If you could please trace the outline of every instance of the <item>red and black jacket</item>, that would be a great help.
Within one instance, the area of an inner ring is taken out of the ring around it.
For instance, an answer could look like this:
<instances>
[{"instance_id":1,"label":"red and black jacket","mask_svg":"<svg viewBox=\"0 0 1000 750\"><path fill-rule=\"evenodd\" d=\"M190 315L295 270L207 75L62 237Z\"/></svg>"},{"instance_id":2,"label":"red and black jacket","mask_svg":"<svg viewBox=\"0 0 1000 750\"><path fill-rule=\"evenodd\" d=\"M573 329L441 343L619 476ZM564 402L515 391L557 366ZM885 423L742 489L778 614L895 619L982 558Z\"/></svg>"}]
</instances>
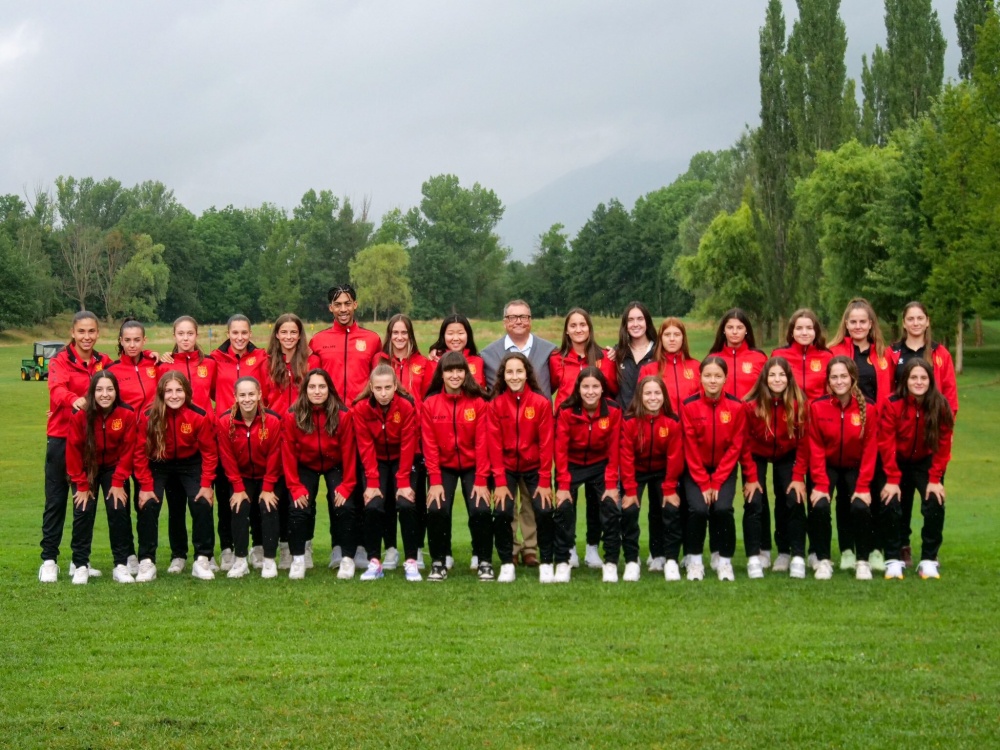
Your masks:
<instances>
[{"instance_id":1,"label":"red and black jacket","mask_svg":"<svg viewBox=\"0 0 1000 750\"><path fill-rule=\"evenodd\" d=\"M538 471L540 487L551 487L554 443L554 426L550 400L527 388L518 393L507 389L489 403L488 445L496 487L507 487L506 471L518 473Z\"/></svg>"},{"instance_id":2,"label":"red and black jacket","mask_svg":"<svg viewBox=\"0 0 1000 750\"><path fill-rule=\"evenodd\" d=\"M442 392L426 398L421 407L421 436L430 485L442 484L442 468L457 471L475 470L475 485L486 485L491 468L487 443L488 403L481 398L469 396L463 393L453 394Z\"/></svg>"},{"instance_id":3,"label":"red and black jacket","mask_svg":"<svg viewBox=\"0 0 1000 750\"><path fill-rule=\"evenodd\" d=\"M136 359L124 355L106 368L110 372L114 373L119 385L120 398L140 414L148 409L155 397L160 372L156 361L148 353L144 352Z\"/></svg>"},{"instance_id":4,"label":"red and black jacket","mask_svg":"<svg viewBox=\"0 0 1000 750\"><path fill-rule=\"evenodd\" d=\"M245 492L244 478L262 481L262 491L272 492L282 475L282 424L280 415L270 410L259 410L249 426L239 413L234 420L231 412L224 415L219 419L217 435L221 464L234 492Z\"/></svg>"},{"instance_id":5,"label":"red and black jacket","mask_svg":"<svg viewBox=\"0 0 1000 750\"><path fill-rule=\"evenodd\" d=\"M784 405L780 399L772 399L772 422L770 426L756 413L757 401L744 402L746 421L746 430L742 455L740 461L745 482L758 482L759 478L755 459L762 459L770 463L795 451L795 460L792 471L792 481L804 482L808 468L808 443L806 434L789 436ZM808 409L803 404L800 409Z\"/></svg>"},{"instance_id":6,"label":"red and black jacket","mask_svg":"<svg viewBox=\"0 0 1000 750\"><path fill-rule=\"evenodd\" d=\"M312 431L306 434L298 427L294 412L289 411L282 418L282 458L284 471L290 495L293 500L305 496L307 492L300 479L299 466L303 466L315 472L324 473L338 466L342 469L341 483L334 491L347 499L356 487L356 446L352 413L343 407L339 413L337 426L333 435L328 434L326 428L326 413L324 407L312 407Z\"/></svg>"},{"instance_id":7,"label":"red and black jacket","mask_svg":"<svg viewBox=\"0 0 1000 750\"><path fill-rule=\"evenodd\" d=\"M684 401L682 405L685 461L691 478L702 492L719 489L734 471L741 454L745 437L745 413L743 404L730 394L724 393L717 399L711 399L702 391Z\"/></svg>"},{"instance_id":8,"label":"red and black jacket","mask_svg":"<svg viewBox=\"0 0 1000 750\"><path fill-rule=\"evenodd\" d=\"M907 360L915 356L922 357L932 365L937 388L948 402L956 418L959 407L956 377L953 360L947 348L938 342L931 342L929 355L926 346L920 350L914 351L905 346L905 340L894 343L891 348L893 357L892 364L895 370L895 378L899 377Z\"/></svg>"},{"instance_id":9,"label":"red and black jacket","mask_svg":"<svg viewBox=\"0 0 1000 750\"><path fill-rule=\"evenodd\" d=\"M745 341L735 348L726 345L715 355L720 357L726 361L728 370L724 391L728 394L732 395L741 400L751 391L756 382L768 359L765 353L758 349L751 349Z\"/></svg>"},{"instance_id":10,"label":"red and black jacket","mask_svg":"<svg viewBox=\"0 0 1000 750\"><path fill-rule=\"evenodd\" d=\"M692 358L685 359L680 353L666 355L663 363L653 362L643 366L640 371L638 380L651 376L659 376L664 382L673 412L680 415L683 401L697 393L700 387L700 363Z\"/></svg>"},{"instance_id":11,"label":"red and black jacket","mask_svg":"<svg viewBox=\"0 0 1000 750\"><path fill-rule=\"evenodd\" d=\"M556 409L568 398L572 395L578 375L582 369L588 366L587 358L572 350L565 354L556 349L549 357L549 367L552 390L555 394L554 404ZM610 398L618 393L617 370L616 364L601 353L594 366L598 367L607 380L609 393L604 395Z\"/></svg>"},{"instance_id":12,"label":"red and black jacket","mask_svg":"<svg viewBox=\"0 0 1000 750\"><path fill-rule=\"evenodd\" d=\"M638 491L637 475L665 471L665 476L662 486L664 496L676 494L678 481L684 467L683 433L679 421L661 412L655 416L627 417L623 420L620 439L620 472L622 484L627 496L636 496Z\"/></svg>"},{"instance_id":13,"label":"red and black jacket","mask_svg":"<svg viewBox=\"0 0 1000 750\"><path fill-rule=\"evenodd\" d=\"M950 458L953 435L953 427L940 422L938 447L934 449L925 442L925 428L926 414L925 407L910 396L903 397L893 396L880 410L879 449L888 483L899 485L902 478L899 461L916 462L932 457L928 478L931 483L941 483Z\"/></svg>"},{"instance_id":14,"label":"red and black jacket","mask_svg":"<svg viewBox=\"0 0 1000 750\"><path fill-rule=\"evenodd\" d=\"M477 355L471 355L467 349L462 352L469 366L470 372L477 383L484 389L488 388L486 381L485 370L484 364L482 358ZM439 365L439 360L431 362L431 370L426 382L428 388L434 373ZM447 352L442 352L442 355Z\"/></svg>"},{"instance_id":15,"label":"red and black jacket","mask_svg":"<svg viewBox=\"0 0 1000 750\"><path fill-rule=\"evenodd\" d=\"M412 400L402 396L397 392L388 406L384 407L373 397L354 405L352 409L356 442L369 487L380 487L379 462L398 461L396 480L397 489L407 489L411 487L410 477L419 436L419 413Z\"/></svg>"},{"instance_id":16,"label":"red and black jacket","mask_svg":"<svg viewBox=\"0 0 1000 750\"><path fill-rule=\"evenodd\" d=\"M92 376L110 366L111 358L94 350L88 363L84 363L80 358L74 345L70 344L49 361L48 387L50 398L49 416L47 426L48 437L68 438L70 421L73 411L73 403L79 398L87 395Z\"/></svg>"},{"instance_id":17,"label":"red and black jacket","mask_svg":"<svg viewBox=\"0 0 1000 750\"><path fill-rule=\"evenodd\" d=\"M869 345L865 359L875 370L877 396L875 400L877 405L880 409L893 394L895 374L895 362L891 349L887 348L881 358L877 357L873 343ZM857 362L858 356L855 350L856 346L848 336L840 342L830 347L831 353L835 356L845 356ZM872 356L876 356L873 362Z\"/></svg>"},{"instance_id":18,"label":"red and black jacket","mask_svg":"<svg viewBox=\"0 0 1000 750\"><path fill-rule=\"evenodd\" d=\"M268 408L280 415L288 411L294 404L298 397L301 381L292 371L290 363L286 361L285 366L288 377L285 386L281 387L271 378L269 369L269 391L266 403ZM307 363L307 372L320 367L319 358L314 354L310 354Z\"/></svg>"},{"instance_id":19,"label":"red and black jacket","mask_svg":"<svg viewBox=\"0 0 1000 750\"><path fill-rule=\"evenodd\" d=\"M809 446L809 470L816 489L825 495L830 493L829 480L826 469L828 464L838 468L857 469L859 473L855 492L868 493L874 472L878 450L878 412L874 404L865 400L864 434L861 433L862 419L856 399L852 396L845 407L837 397L826 395L810 404L807 431Z\"/></svg>"},{"instance_id":20,"label":"red and black jacket","mask_svg":"<svg viewBox=\"0 0 1000 750\"><path fill-rule=\"evenodd\" d=\"M391 366L403 387L412 397L415 405L418 410L429 387L435 366L432 362L418 352L414 352L408 357L401 359L381 352L378 357L378 361L387 363Z\"/></svg>"},{"instance_id":21,"label":"red and black jacket","mask_svg":"<svg viewBox=\"0 0 1000 750\"><path fill-rule=\"evenodd\" d=\"M782 357L787 360L797 383L805 394L808 401L812 401L826 394L827 374L826 370L828 362L834 357L833 353L827 349L820 349L812 345L804 347L794 341L790 345L773 350L770 357Z\"/></svg>"},{"instance_id":22,"label":"red and black jacket","mask_svg":"<svg viewBox=\"0 0 1000 750\"><path fill-rule=\"evenodd\" d=\"M589 414L583 407L558 409L556 413L555 448L555 464L558 490L571 490L571 466L591 466L606 460L605 479L606 491L617 491L620 466L620 444L622 409L614 402L604 397L593 414Z\"/></svg>"},{"instance_id":23,"label":"red and black jacket","mask_svg":"<svg viewBox=\"0 0 1000 750\"><path fill-rule=\"evenodd\" d=\"M119 404L106 414L102 412L97 415L94 426L95 454L99 470L114 466L111 487L122 488L132 472L137 443L136 436L136 412L127 404ZM87 469L84 465L83 453L86 442L87 415L85 410L81 410L72 415L66 447L66 471L78 492L90 492Z\"/></svg>"},{"instance_id":24,"label":"red and black jacket","mask_svg":"<svg viewBox=\"0 0 1000 750\"><path fill-rule=\"evenodd\" d=\"M319 357L319 364L330 376L342 401L350 404L356 396L364 390L371 372L381 351L381 340L377 333L364 328L356 323L346 327L335 320L330 328L318 332L309 342L309 349Z\"/></svg>"},{"instance_id":25,"label":"red and black jacket","mask_svg":"<svg viewBox=\"0 0 1000 750\"><path fill-rule=\"evenodd\" d=\"M242 377L253 377L260 383L262 400L267 404L270 391L269 360L266 351L250 342L242 355L236 355L231 352L231 343L227 340L209 355L216 363L216 374L213 398L215 402L216 414L219 418L229 411L235 402L234 386L237 380Z\"/></svg>"},{"instance_id":26,"label":"red and black jacket","mask_svg":"<svg viewBox=\"0 0 1000 750\"><path fill-rule=\"evenodd\" d=\"M173 363L160 363L160 375L173 371L179 372L187 377L192 389L192 403L213 414L212 399L215 386L216 368L216 361L196 350L192 352L172 352Z\"/></svg>"},{"instance_id":27,"label":"red and black jacket","mask_svg":"<svg viewBox=\"0 0 1000 750\"><path fill-rule=\"evenodd\" d=\"M134 472L143 491L153 491L153 479L150 467L150 462L162 462L188 459L201 454L201 472L200 487L210 487L215 480L218 462L215 421L210 413L192 404L175 409L167 408L165 412L165 448L162 458L157 459L149 455L148 432L149 412L142 413L137 426L137 450L135 456Z\"/></svg>"}]
</instances>

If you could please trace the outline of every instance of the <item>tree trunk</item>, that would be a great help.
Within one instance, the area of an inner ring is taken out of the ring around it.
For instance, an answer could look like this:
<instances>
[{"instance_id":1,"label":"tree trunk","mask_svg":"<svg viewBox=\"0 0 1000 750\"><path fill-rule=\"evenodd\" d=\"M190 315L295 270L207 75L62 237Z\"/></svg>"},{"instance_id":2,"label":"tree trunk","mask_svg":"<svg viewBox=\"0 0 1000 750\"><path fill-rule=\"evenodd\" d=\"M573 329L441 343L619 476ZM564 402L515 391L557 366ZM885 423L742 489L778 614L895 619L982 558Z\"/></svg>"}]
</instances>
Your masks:
<instances>
[{"instance_id":1,"label":"tree trunk","mask_svg":"<svg viewBox=\"0 0 1000 750\"><path fill-rule=\"evenodd\" d=\"M975 335L975 345L978 349L984 346L984 331L981 317L978 313L975 317L974 327Z\"/></svg>"},{"instance_id":2,"label":"tree trunk","mask_svg":"<svg viewBox=\"0 0 1000 750\"><path fill-rule=\"evenodd\" d=\"M963 372L964 348L964 329L962 316L960 312L959 316L956 334L955 351L954 365L956 374L960 374Z\"/></svg>"}]
</instances>

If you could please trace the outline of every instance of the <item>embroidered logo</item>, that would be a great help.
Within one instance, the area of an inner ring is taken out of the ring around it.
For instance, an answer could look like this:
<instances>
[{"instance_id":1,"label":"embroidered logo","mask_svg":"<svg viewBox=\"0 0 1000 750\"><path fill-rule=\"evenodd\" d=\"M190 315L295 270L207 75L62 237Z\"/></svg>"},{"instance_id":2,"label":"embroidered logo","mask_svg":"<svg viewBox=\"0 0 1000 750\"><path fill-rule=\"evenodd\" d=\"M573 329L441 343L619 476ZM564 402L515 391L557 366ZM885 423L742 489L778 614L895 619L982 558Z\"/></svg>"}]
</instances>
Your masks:
<instances>
[{"instance_id":1,"label":"embroidered logo","mask_svg":"<svg viewBox=\"0 0 1000 750\"><path fill-rule=\"evenodd\" d=\"M412 373L416 375L420 375L423 371L423 366L419 364L413 364L410 368Z\"/></svg>"},{"instance_id":2,"label":"embroidered logo","mask_svg":"<svg viewBox=\"0 0 1000 750\"><path fill-rule=\"evenodd\" d=\"M524 409L524 416L526 420L531 420L535 418L536 414L534 407L529 406Z\"/></svg>"},{"instance_id":3,"label":"embroidered logo","mask_svg":"<svg viewBox=\"0 0 1000 750\"><path fill-rule=\"evenodd\" d=\"M469 366L470 373L474 376L477 374L477 369L475 364L470 363Z\"/></svg>"},{"instance_id":4,"label":"embroidered logo","mask_svg":"<svg viewBox=\"0 0 1000 750\"><path fill-rule=\"evenodd\" d=\"M208 370L207 366L202 365L197 368L197 373L198 377L204 378L208 377Z\"/></svg>"},{"instance_id":5,"label":"embroidered logo","mask_svg":"<svg viewBox=\"0 0 1000 750\"><path fill-rule=\"evenodd\" d=\"M104 370L103 369L103 365L100 361L95 364L95 369L94 367L95 372Z\"/></svg>"},{"instance_id":6,"label":"embroidered logo","mask_svg":"<svg viewBox=\"0 0 1000 750\"><path fill-rule=\"evenodd\" d=\"M393 413L392 418L393 423L398 424L401 422L401 414L398 410Z\"/></svg>"},{"instance_id":7,"label":"embroidered logo","mask_svg":"<svg viewBox=\"0 0 1000 750\"><path fill-rule=\"evenodd\" d=\"M934 358L934 364L940 368L943 364L943 360L941 356L937 354Z\"/></svg>"},{"instance_id":8,"label":"embroidered logo","mask_svg":"<svg viewBox=\"0 0 1000 750\"><path fill-rule=\"evenodd\" d=\"M155 378L156 376L156 368L154 367L148 367L146 371L148 377L151 378Z\"/></svg>"},{"instance_id":9,"label":"embroidered logo","mask_svg":"<svg viewBox=\"0 0 1000 750\"><path fill-rule=\"evenodd\" d=\"M683 377L688 380L692 380L694 377L694 373L693 369L689 368L684 368L683 373Z\"/></svg>"},{"instance_id":10,"label":"embroidered logo","mask_svg":"<svg viewBox=\"0 0 1000 750\"><path fill-rule=\"evenodd\" d=\"M664 438L668 437L669 433L669 429L665 426L661 426L659 429L659 436L660 438Z\"/></svg>"},{"instance_id":11,"label":"embroidered logo","mask_svg":"<svg viewBox=\"0 0 1000 750\"><path fill-rule=\"evenodd\" d=\"M822 368L822 364L821 360L817 359L813 359L808 362L811 372L820 372Z\"/></svg>"},{"instance_id":12,"label":"embroidered logo","mask_svg":"<svg viewBox=\"0 0 1000 750\"><path fill-rule=\"evenodd\" d=\"M880 358L879 358L878 362L880 369L885 370L888 368L888 362L886 358L882 357Z\"/></svg>"},{"instance_id":13,"label":"embroidered logo","mask_svg":"<svg viewBox=\"0 0 1000 750\"><path fill-rule=\"evenodd\" d=\"M256 362L256 358L257 357L253 356L246 360L246 364L249 368L250 367L254 366Z\"/></svg>"},{"instance_id":14,"label":"embroidered logo","mask_svg":"<svg viewBox=\"0 0 1000 750\"><path fill-rule=\"evenodd\" d=\"M111 421L111 427L112 431L120 431L123 427L123 419L117 418Z\"/></svg>"},{"instance_id":15,"label":"embroidered logo","mask_svg":"<svg viewBox=\"0 0 1000 750\"><path fill-rule=\"evenodd\" d=\"M743 362L742 365L742 372L745 374L752 374L753 366L751 362Z\"/></svg>"},{"instance_id":16,"label":"embroidered logo","mask_svg":"<svg viewBox=\"0 0 1000 750\"><path fill-rule=\"evenodd\" d=\"M193 431L193 426L189 423L184 422L180 426L180 432L183 434L191 434Z\"/></svg>"},{"instance_id":17,"label":"embroidered logo","mask_svg":"<svg viewBox=\"0 0 1000 750\"><path fill-rule=\"evenodd\" d=\"M610 419L606 417L602 418L598 421L598 425L601 430L607 430L610 425Z\"/></svg>"},{"instance_id":18,"label":"embroidered logo","mask_svg":"<svg viewBox=\"0 0 1000 750\"><path fill-rule=\"evenodd\" d=\"M468 409L465 409L464 414L464 419L469 422L472 422L476 420L476 411L473 407Z\"/></svg>"},{"instance_id":19,"label":"embroidered logo","mask_svg":"<svg viewBox=\"0 0 1000 750\"><path fill-rule=\"evenodd\" d=\"M861 418L860 414L853 414L851 417L851 422L853 426L858 427L861 425Z\"/></svg>"},{"instance_id":20,"label":"embroidered logo","mask_svg":"<svg viewBox=\"0 0 1000 750\"><path fill-rule=\"evenodd\" d=\"M261 442L266 441L269 435L269 431L266 427L261 427L258 431L258 437Z\"/></svg>"},{"instance_id":21,"label":"embroidered logo","mask_svg":"<svg viewBox=\"0 0 1000 750\"><path fill-rule=\"evenodd\" d=\"M367 347L367 343L364 339L360 339L355 341L355 347L357 351L362 352L366 351Z\"/></svg>"},{"instance_id":22,"label":"embroidered logo","mask_svg":"<svg viewBox=\"0 0 1000 750\"><path fill-rule=\"evenodd\" d=\"M727 424L731 421L732 417L731 412L727 411L723 411L719 413L720 420L723 424Z\"/></svg>"}]
</instances>

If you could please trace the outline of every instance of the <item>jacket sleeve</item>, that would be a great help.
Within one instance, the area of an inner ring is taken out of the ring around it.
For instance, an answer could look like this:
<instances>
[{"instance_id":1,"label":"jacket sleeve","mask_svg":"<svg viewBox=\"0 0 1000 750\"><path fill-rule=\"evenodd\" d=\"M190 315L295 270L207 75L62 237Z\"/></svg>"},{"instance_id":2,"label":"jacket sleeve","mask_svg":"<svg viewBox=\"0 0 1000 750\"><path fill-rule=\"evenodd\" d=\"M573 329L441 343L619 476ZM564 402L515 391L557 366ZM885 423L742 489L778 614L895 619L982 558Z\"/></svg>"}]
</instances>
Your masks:
<instances>
[{"instance_id":1,"label":"jacket sleeve","mask_svg":"<svg viewBox=\"0 0 1000 750\"><path fill-rule=\"evenodd\" d=\"M635 496L638 491L634 465L635 459L634 441L637 433L637 428L641 429L640 419L623 420L620 430L620 446L619 453L621 482L626 496Z\"/></svg>"},{"instance_id":2,"label":"jacket sleeve","mask_svg":"<svg viewBox=\"0 0 1000 750\"><path fill-rule=\"evenodd\" d=\"M421 434L425 463L428 475L429 485L440 485L442 481L440 465L439 451L436 434L433 427L433 421L431 417L431 409L437 397L432 397L422 403L421 412Z\"/></svg>"},{"instance_id":3,"label":"jacket sleeve","mask_svg":"<svg viewBox=\"0 0 1000 750\"><path fill-rule=\"evenodd\" d=\"M612 432L609 450L608 463L605 472L605 479L606 491L613 491L617 493L620 470L620 449L622 425L622 411L618 409L611 409Z\"/></svg>"},{"instance_id":4,"label":"jacket sleeve","mask_svg":"<svg viewBox=\"0 0 1000 750\"><path fill-rule=\"evenodd\" d=\"M378 460L373 438L371 434L368 421L361 416L360 412L367 408L364 403L359 403L352 410L353 417L359 417L354 422L354 435L358 453L359 453L366 480L369 487L379 487L380 483Z\"/></svg>"},{"instance_id":5,"label":"jacket sleeve","mask_svg":"<svg viewBox=\"0 0 1000 750\"><path fill-rule=\"evenodd\" d=\"M270 372L270 363L269 356L265 354L261 363L258 369L258 378L260 385L263 403L267 404L271 393L274 389L274 385L271 379Z\"/></svg>"},{"instance_id":6,"label":"jacket sleeve","mask_svg":"<svg viewBox=\"0 0 1000 750\"><path fill-rule=\"evenodd\" d=\"M554 451L554 458L556 474L557 490L569 491L571 483L569 468L569 424L568 415L564 409L562 414L557 413L554 418L555 428Z\"/></svg>"},{"instance_id":7,"label":"jacket sleeve","mask_svg":"<svg viewBox=\"0 0 1000 750\"><path fill-rule=\"evenodd\" d=\"M935 367L940 390L952 409L953 415L957 417L959 406L956 377L953 360L947 349L943 346L939 346L937 351L932 355L936 357L939 353L942 361L941 367Z\"/></svg>"},{"instance_id":8,"label":"jacket sleeve","mask_svg":"<svg viewBox=\"0 0 1000 750\"><path fill-rule=\"evenodd\" d=\"M608 383L609 391L610 396L614 397L617 396L619 390L617 378L617 366L606 356L602 356L598 363L598 367L605 377ZM623 410L628 407L628 404L620 404Z\"/></svg>"},{"instance_id":9,"label":"jacket sleeve","mask_svg":"<svg viewBox=\"0 0 1000 750\"><path fill-rule=\"evenodd\" d=\"M855 492L866 493L870 491L870 486L874 475L878 453L879 419L879 413L877 407L872 404L866 404L867 413L864 434L862 438L862 453L858 479L855 488Z\"/></svg>"},{"instance_id":10,"label":"jacket sleeve","mask_svg":"<svg viewBox=\"0 0 1000 750\"><path fill-rule=\"evenodd\" d=\"M939 428L939 440L937 448L933 453L931 465L929 473L929 481L936 483L942 483L945 471L950 460L953 437L953 426L944 424L942 421Z\"/></svg>"},{"instance_id":11,"label":"jacket sleeve","mask_svg":"<svg viewBox=\"0 0 1000 750\"><path fill-rule=\"evenodd\" d=\"M76 414L69 421L68 437L66 444L66 468L68 476L78 492L89 492L90 490L87 473L83 465L83 448L85 441L86 424L85 420L78 419Z\"/></svg>"},{"instance_id":12,"label":"jacket sleeve","mask_svg":"<svg viewBox=\"0 0 1000 750\"><path fill-rule=\"evenodd\" d=\"M801 436L797 442L795 459L792 470L792 481L805 482L809 464L809 443L807 437L807 432ZM808 424L809 414L808 409L806 409L806 421Z\"/></svg>"},{"instance_id":13,"label":"jacket sleeve","mask_svg":"<svg viewBox=\"0 0 1000 750\"><path fill-rule=\"evenodd\" d=\"M154 490L152 476L149 466L149 460L147 440L148 432L148 417L144 414L137 420L136 435L133 457L134 472L140 486L140 491L149 492Z\"/></svg>"},{"instance_id":14,"label":"jacket sleeve","mask_svg":"<svg viewBox=\"0 0 1000 750\"><path fill-rule=\"evenodd\" d=\"M281 449L283 441L282 430L283 426L280 418L273 418L273 433L267 442L269 450L265 466L265 474L262 487L263 491L273 492L282 475L282 460Z\"/></svg>"},{"instance_id":15,"label":"jacket sleeve","mask_svg":"<svg viewBox=\"0 0 1000 750\"><path fill-rule=\"evenodd\" d=\"M300 479L298 469L298 431L295 425L295 415L291 412L287 412L282 419L282 462L284 473L290 496L293 501L309 494Z\"/></svg>"},{"instance_id":16,"label":"jacket sleeve","mask_svg":"<svg viewBox=\"0 0 1000 750\"><path fill-rule=\"evenodd\" d=\"M503 458L503 433L496 412L499 407L499 401L495 400L490 403L488 411L487 436L488 450L495 487L499 488L507 486L505 466Z\"/></svg>"},{"instance_id":17,"label":"jacket sleeve","mask_svg":"<svg viewBox=\"0 0 1000 750\"><path fill-rule=\"evenodd\" d=\"M900 401L889 401L880 410L878 438L878 447L887 483L898 485L902 478L897 459L897 439Z\"/></svg>"},{"instance_id":18,"label":"jacket sleeve","mask_svg":"<svg viewBox=\"0 0 1000 750\"><path fill-rule=\"evenodd\" d=\"M744 480L744 483L755 483L759 481L759 477L756 462L753 458L751 448L753 442L751 438L751 431L753 422L757 417L755 411L755 406L754 402L743 402L743 408L745 415L745 421L743 445L740 456L740 464Z\"/></svg>"},{"instance_id":19,"label":"jacket sleeve","mask_svg":"<svg viewBox=\"0 0 1000 750\"><path fill-rule=\"evenodd\" d=\"M552 473L554 446L554 417L548 399L538 407L539 472L539 486L548 488L552 487Z\"/></svg>"},{"instance_id":20,"label":"jacket sleeve","mask_svg":"<svg viewBox=\"0 0 1000 750\"><path fill-rule=\"evenodd\" d=\"M211 487L216 477L218 465L218 452L215 425L215 421L206 414L198 429L198 442L202 460L201 475L201 487Z\"/></svg>"},{"instance_id":21,"label":"jacket sleeve","mask_svg":"<svg viewBox=\"0 0 1000 750\"><path fill-rule=\"evenodd\" d=\"M70 375L67 362L62 352L49 362L49 372L47 382L51 398L51 406L54 412L57 408L71 409L73 404L82 394L73 393L69 388Z\"/></svg>"},{"instance_id":22,"label":"jacket sleeve","mask_svg":"<svg viewBox=\"0 0 1000 750\"><path fill-rule=\"evenodd\" d=\"M684 450L686 465L691 479L703 493L711 488L711 480L702 460L700 447L691 424L692 420L690 415L686 415L683 422ZM682 411L686 406L682 405Z\"/></svg>"},{"instance_id":23,"label":"jacket sleeve","mask_svg":"<svg viewBox=\"0 0 1000 750\"><path fill-rule=\"evenodd\" d=\"M483 415L477 418L475 436L475 450L476 462L475 483L480 486L488 484L491 471L491 465L488 446L487 432L490 409L488 402L481 400L476 413Z\"/></svg>"},{"instance_id":24,"label":"jacket sleeve","mask_svg":"<svg viewBox=\"0 0 1000 750\"><path fill-rule=\"evenodd\" d=\"M712 489L718 490L725 481L735 470L743 449L743 445L746 435L746 414L742 403L738 403L732 412L733 425L731 441L718 464L712 478Z\"/></svg>"},{"instance_id":25,"label":"jacket sleeve","mask_svg":"<svg viewBox=\"0 0 1000 750\"><path fill-rule=\"evenodd\" d=\"M402 419L400 445L399 466L396 478L397 490L411 488L411 475L416 453L419 426L416 406L406 412Z\"/></svg>"},{"instance_id":26,"label":"jacket sleeve","mask_svg":"<svg viewBox=\"0 0 1000 750\"><path fill-rule=\"evenodd\" d=\"M662 488L664 497L675 494L684 468L683 434L679 423L675 422L670 428L667 444L667 453L666 472Z\"/></svg>"},{"instance_id":27,"label":"jacket sleeve","mask_svg":"<svg viewBox=\"0 0 1000 750\"><path fill-rule=\"evenodd\" d=\"M124 488L125 483L134 472L135 448L137 433L137 421L134 413L128 412L124 420L124 433L122 437L121 450L118 462L112 476L111 487L116 488Z\"/></svg>"},{"instance_id":28,"label":"jacket sleeve","mask_svg":"<svg viewBox=\"0 0 1000 750\"><path fill-rule=\"evenodd\" d=\"M810 473L815 489L825 495L829 495L829 481L826 469L826 451L818 421L815 417L814 405L810 405L807 433Z\"/></svg>"},{"instance_id":29,"label":"jacket sleeve","mask_svg":"<svg viewBox=\"0 0 1000 750\"><path fill-rule=\"evenodd\" d=\"M230 434L231 422L229 417L225 417L219 421L218 438L217 442L218 448L218 455L225 474L234 492L245 492L245 488Z\"/></svg>"},{"instance_id":30,"label":"jacket sleeve","mask_svg":"<svg viewBox=\"0 0 1000 750\"><path fill-rule=\"evenodd\" d=\"M553 351L550 355L548 361L549 367L551 391L554 393L558 393L562 378L564 369L562 357L558 351Z\"/></svg>"},{"instance_id":31,"label":"jacket sleeve","mask_svg":"<svg viewBox=\"0 0 1000 750\"><path fill-rule=\"evenodd\" d=\"M353 415L349 410L341 413L337 429L339 435L342 469L342 480L336 491L344 498L349 498L357 484L357 454Z\"/></svg>"}]
</instances>

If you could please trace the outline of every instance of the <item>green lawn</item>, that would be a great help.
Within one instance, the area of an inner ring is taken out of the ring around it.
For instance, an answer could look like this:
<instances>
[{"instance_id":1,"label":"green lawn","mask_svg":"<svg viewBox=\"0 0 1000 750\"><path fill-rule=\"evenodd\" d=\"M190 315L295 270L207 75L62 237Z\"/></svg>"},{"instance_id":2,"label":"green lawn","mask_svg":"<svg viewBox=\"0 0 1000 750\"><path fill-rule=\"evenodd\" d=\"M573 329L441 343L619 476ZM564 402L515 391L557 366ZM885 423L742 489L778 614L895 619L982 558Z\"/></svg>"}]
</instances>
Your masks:
<instances>
[{"instance_id":1,"label":"green lawn","mask_svg":"<svg viewBox=\"0 0 1000 750\"><path fill-rule=\"evenodd\" d=\"M164 574L152 585L124 587L111 584L106 522L99 514L92 562L107 574L85 587L72 587L67 578L69 528L64 538L60 584L46 587L37 582L44 444L45 385L18 382L17 365L27 346L0 345L0 399L8 415L0 476L5 544L0 550L0 670L0 747L358 747L661 747L665 748L738 747L996 747L1000 741L1000 625L1000 552L995 540L1000 519L996 449L1000 435L1000 325L990 325L986 349L967 351L967 372L959 380L962 406L948 481L949 503L940 581L858 582L839 572L831 582L795 581L775 575L754 583L746 579L739 556L737 583L668 584L647 573L638 584L601 585L599 571L578 571L571 585L542 587L525 575L509 586L479 584L466 568L469 554L464 512L455 513L457 572L444 585L404 584L401 571L378 583L340 582L323 567L310 572L303 582L222 579L207 583ZM692 350L706 351L710 330L694 331ZM610 343L618 323L598 321L602 343ZM538 330L554 338L560 321L538 321ZM484 346L500 329L479 328ZM318 534L317 561L329 553ZM426 348L430 326L417 330Z\"/></svg>"}]
</instances>

